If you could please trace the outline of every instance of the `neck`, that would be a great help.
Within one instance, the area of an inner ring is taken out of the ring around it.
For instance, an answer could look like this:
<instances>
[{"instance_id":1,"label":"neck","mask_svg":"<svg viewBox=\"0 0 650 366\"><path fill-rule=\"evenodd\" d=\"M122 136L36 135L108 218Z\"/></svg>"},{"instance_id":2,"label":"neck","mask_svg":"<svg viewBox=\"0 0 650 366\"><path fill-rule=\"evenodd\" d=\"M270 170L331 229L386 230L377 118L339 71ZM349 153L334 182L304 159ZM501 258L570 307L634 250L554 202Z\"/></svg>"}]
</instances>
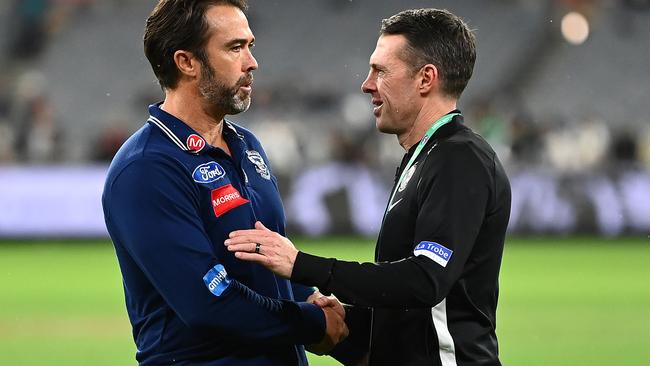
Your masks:
<instances>
[{"instance_id":1,"label":"neck","mask_svg":"<svg viewBox=\"0 0 650 366\"><path fill-rule=\"evenodd\" d=\"M223 146L223 141L222 134L225 114L218 113L211 110L201 103L202 97L197 93L192 94L180 88L166 91L165 99L160 108L173 115L185 123L200 134L210 145L217 146Z\"/></svg>"},{"instance_id":2,"label":"neck","mask_svg":"<svg viewBox=\"0 0 650 366\"><path fill-rule=\"evenodd\" d=\"M423 106L415 118L413 123L409 129L397 136L400 145L407 151L414 145L420 141L424 136L433 123L448 113L456 109L456 100L440 100L440 101L428 103Z\"/></svg>"}]
</instances>

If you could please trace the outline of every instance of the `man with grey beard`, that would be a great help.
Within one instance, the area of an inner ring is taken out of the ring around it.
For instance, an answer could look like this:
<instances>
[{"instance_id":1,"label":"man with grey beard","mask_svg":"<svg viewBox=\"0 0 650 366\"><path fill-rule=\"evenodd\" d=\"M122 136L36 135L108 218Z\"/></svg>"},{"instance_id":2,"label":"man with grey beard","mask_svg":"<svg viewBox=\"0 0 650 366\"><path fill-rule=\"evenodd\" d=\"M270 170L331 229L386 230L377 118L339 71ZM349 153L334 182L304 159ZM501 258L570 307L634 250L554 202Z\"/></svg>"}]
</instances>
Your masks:
<instances>
[{"instance_id":1,"label":"man with grey beard","mask_svg":"<svg viewBox=\"0 0 650 366\"><path fill-rule=\"evenodd\" d=\"M147 21L144 38L145 53L165 94L164 101L149 107L150 116L146 124L123 145L109 168L102 200L106 224L114 245L122 274L127 308L137 349L136 358L141 365L230 365L307 366L305 348L317 354L327 353L348 334L343 307L335 298L327 298L310 288L293 284L259 265L237 260L222 244L232 230L253 228L256 220L284 235L285 218L276 180L260 143L251 132L225 119L226 115L243 112L250 106L253 76L258 64L251 51L254 39L244 12L247 6L244 0L160 0Z\"/></svg>"}]
</instances>

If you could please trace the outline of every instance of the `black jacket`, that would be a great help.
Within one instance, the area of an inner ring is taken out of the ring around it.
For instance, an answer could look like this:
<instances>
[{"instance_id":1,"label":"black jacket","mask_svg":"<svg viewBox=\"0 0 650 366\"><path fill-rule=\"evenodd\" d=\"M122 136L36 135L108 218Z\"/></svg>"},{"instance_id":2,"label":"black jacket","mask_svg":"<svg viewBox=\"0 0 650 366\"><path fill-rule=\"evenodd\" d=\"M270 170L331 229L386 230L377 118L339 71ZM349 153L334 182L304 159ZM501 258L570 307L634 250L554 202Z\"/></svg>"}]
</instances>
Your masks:
<instances>
[{"instance_id":1,"label":"black jacket","mask_svg":"<svg viewBox=\"0 0 650 366\"><path fill-rule=\"evenodd\" d=\"M347 317L351 327L350 341L370 348L370 365L441 365L445 366L500 365L495 331L499 273L511 201L509 181L495 153L483 139L462 124L462 116L456 116L452 121L439 129L426 143L414 163L409 179L398 187L387 209L376 246L375 263L346 262L299 253L292 274L292 281L318 286L321 291L334 293L342 302L355 306ZM396 182L416 148L416 144L404 157L396 178ZM363 320L364 313L371 317L370 323Z\"/></svg>"}]
</instances>

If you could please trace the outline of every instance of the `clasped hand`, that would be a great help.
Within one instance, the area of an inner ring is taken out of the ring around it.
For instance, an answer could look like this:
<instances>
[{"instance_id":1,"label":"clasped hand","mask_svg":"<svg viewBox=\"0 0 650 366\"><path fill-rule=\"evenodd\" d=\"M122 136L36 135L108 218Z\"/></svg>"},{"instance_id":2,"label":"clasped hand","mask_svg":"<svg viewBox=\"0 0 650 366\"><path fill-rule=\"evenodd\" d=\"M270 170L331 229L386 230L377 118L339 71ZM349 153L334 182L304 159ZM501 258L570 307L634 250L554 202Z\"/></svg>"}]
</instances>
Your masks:
<instances>
[{"instance_id":1,"label":"clasped hand","mask_svg":"<svg viewBox=\"0 0 650 366\"><path fill-rule=\"evenodd\" d=\"M234 252L237 259L259 263L283 278L290 278L298 251L290 240L283 236L266 228L261 222L256 222L255 229L234 231L224 243L229 251ZM339 301L333 296L327 297L317 291L306 300L321 307L325 314L326 322L326 333L320 343L305 346L308 351L319 355L327 354L338 343L347 337L349 331L344 321L345 317L345 310Z\"/></svg>"}]
</instances>

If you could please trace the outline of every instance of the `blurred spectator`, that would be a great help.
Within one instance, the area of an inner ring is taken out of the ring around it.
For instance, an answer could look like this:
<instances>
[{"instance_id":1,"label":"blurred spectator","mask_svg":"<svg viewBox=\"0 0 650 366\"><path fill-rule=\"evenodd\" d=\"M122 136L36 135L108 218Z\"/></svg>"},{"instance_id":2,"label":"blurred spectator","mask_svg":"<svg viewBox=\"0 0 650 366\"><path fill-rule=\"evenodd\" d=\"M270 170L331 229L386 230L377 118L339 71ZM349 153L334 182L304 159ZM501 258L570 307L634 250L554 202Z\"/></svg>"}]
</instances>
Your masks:
<instances>
[{"instance_id":1,"label":"blurred spectator","mask_svg":"<svg viewBox=\"0 0 650 366\"><path fill-rule=\"evenodd\" d=\"M601 167L608 152L610 141L610 133L604 121L597 119L585 119L585 120L564 125L551 131L545 136L546 144L546 152L551 164L558 172L571 173L577 173L595 169Z\"/></svg>"},{"instance_id":2,"label":"blurred spectator","mask_svg":"<svg viewBox=\"0 0 650 366\"><path fill-rule=\"evenodd\" d=\"M118 121L119 122L114 122L104 129L96 139L96 149L94 152L92 159L99 162L110 162L113 158L121 146L126 140L130 134L125 125L125 123Z\"/></svg>"},{"instance_id":3,"label":"blurred spectator","mask_svg":"<svg viewBox=\"0 0 650 366\"><path fill-rule=\"evenodd\" d=\"M57 124L53 107L45 95L39 95L27 102L27 107L26 112L19 121L19 127L16 140L16 151L19 159L31 163L56 162L61 160L62 156L62 134L60 129Z\"/></svg>"},{"instance_id":4,"label":"blurred spectator","mask_svg":"<svg viewBox=\"0 0 650 366\"><path fill-rule=\"evenodd\" d=\"M611 147L613 163L618 166L632 167L638 163L637 146L637 140L636 136L626 131L622 131L616 134Z\"/></svg>"},{"instance_id":5,"label":"blurred spectator","mask_svg":"<svg viewBox=\"0 0 650 366\"><path fill-rule=\"evenodd\" d=\"M514 162L528 165L539 164L543 149L542 132L533 119L528 113L520 112L513 117L511 124L511 149L512 159Z\"/></svg>"},{"instance_id":6,"label":"blurred spectator","mask_svg":"<svg viewBox=\"0 0 650 366\"><path fill-rule=\"evenodd\" d=\"M8 54L19 60L31 60L37 57L42 53L48 37L49 27L49 17L53 2L50 0L15 0L10 11L11 15L11 22L7 24L10 37L8 45Z\"/></svg>"},{"instance_id":7,"label":"blurred spectator","mask_svg":"<svg viewBox=\"0 0 650 366\"><path fill-rule=\"evenodd\" d=\"M12 162L14 159L13 149L14 145L14 136L12 127L9 120L10 106L9 96L6 93L8 88L4 87L5 83L2 77L0 77L0 163Z\"/></svg>"},{"instance_id":8,"label":"blurred spectator","mask_svg":"<svg viewBox=\"0 0 650 366\"><path fill-rule=\"evenodd\" d=\"M638 139L638 147L639 151L638 153L639 159L642 164L646 170L650 172L650 128L646 122L644 130L639 134Z\"/></svg>"},{"instance_id":9,"label":"blurred spectator","mask_svg":"<svg viewBox=\"0 0 650 366\"><path fill-rule=\"evenodd\" d=\"M470 120L469 122L476 133L480 134L492 147L502 161L507 162L510 156L510 142L511 138L509 128L509 123L502 113L497 112L494 99L486 99L477 100L471 109Z\"/></svg>"}]
</instances>

